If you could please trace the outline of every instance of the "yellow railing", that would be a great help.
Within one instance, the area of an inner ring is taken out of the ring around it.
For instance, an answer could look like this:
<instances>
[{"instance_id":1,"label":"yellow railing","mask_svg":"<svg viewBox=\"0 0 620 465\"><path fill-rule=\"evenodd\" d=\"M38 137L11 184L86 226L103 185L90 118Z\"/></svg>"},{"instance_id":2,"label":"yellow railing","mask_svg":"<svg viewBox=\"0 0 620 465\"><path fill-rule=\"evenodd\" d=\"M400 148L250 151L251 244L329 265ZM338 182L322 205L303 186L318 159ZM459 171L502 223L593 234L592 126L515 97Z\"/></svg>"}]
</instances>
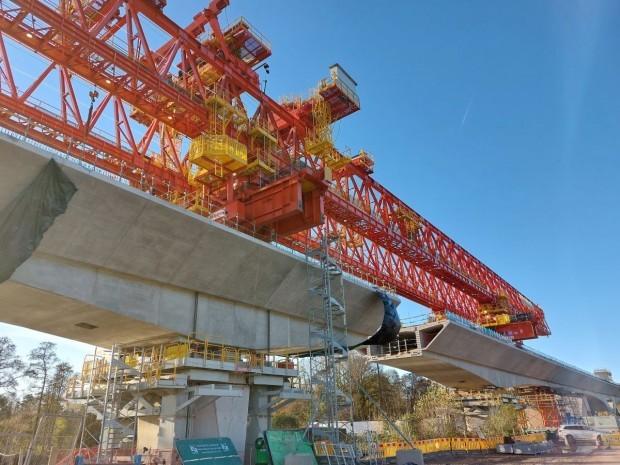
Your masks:
<instances>
[{"instance_id":1,"label":"yellow railing","mask_svg":"<svg viewBox=\"0 0 620 465\"><path fill-rule=\"evenodd\" d=\"M617 433L607 434L603 435L603 439L605 446L615 446L620 445L620 432L615 432Z\"/></svg>"},{"instance_id":2,"label":"yellow railing","mask_svg":"<svg viewBox=\"0 0 620 465\"><path fill-rule=\"evenodd\" d=\"M294 370L299 372L298 359L294 357L268 354L254 351L250 349L227 346L222 342L215 342L207 339L203 340L197 339L195 334L191 334L187 339L169 344L144 347L137 347L125 349L122 354L122 359L125 364L139 372L139 377L148 384L155 384L163 377L169 380L176 379L177 371L184 359L198 359L203 362L210 361L227 364L227 368L240 371L261 370L265 369L274 370ZM94 361L90 360L85 361L80 375L74 377L69 380L66 394L68 398L72 398L83 395L83 386L90 384L100 384L106 382L110 364L108 360L102 357ZM127 374L128 378L134 375Z\"/></svg>"},{"instance_id":3,"label":"yellow railing","mask_svg":"<svg viewBox=\"0 0 620 465\"><path fill-rule=\"evenodd\" d=\"M247 165L247 147L236 139L224 134L202 134L192 140L189 150L189 161L192 163L208 170L213 168L214 164L233 164L233 169L237 169L243 166Z\"/></svg>"},{"instance_id":4,"label":"yellow railing","mask_svg":"<svg viewBox=\"0 0 620 465\"><path fill-rule=\"evenodd\" d=\"M429 453L447 451L481 451L495 449L496 445L503 443L503 437L483 438L440 438L415 441L411 442L415 449L418 449L425 454ZM410 445L404 442L380 443L380 450L383 457L391 457L395 456L398 450L411 449ZM532 434L517 436L513 439L523 442L543 442L546 438L545 433ZM620 434L615 437L620 445Z\"/></svg>"}]
</instances>

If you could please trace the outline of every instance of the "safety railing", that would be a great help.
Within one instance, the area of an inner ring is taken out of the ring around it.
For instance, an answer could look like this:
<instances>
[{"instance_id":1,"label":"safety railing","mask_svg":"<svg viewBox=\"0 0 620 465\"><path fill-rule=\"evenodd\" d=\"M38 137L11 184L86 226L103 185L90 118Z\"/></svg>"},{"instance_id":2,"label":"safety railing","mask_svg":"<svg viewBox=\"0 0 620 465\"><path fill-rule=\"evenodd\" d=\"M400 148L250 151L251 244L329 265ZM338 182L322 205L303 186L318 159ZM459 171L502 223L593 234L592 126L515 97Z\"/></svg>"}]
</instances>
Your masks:
<instances>
[{"instance_id":1,"label":"safety railing","mask_svg":"<svg viewBox=\"0 0 620 465\"><path fill-rule=\"evenodd\" d=\"M553 363L578 372L586 375L592 378L596 378L603 382L613 385L614 384L601 378L598 378L592 373L575 366L559 360L534 349L528 346L523 345L521 348L525 351L530 353L540 358L544 359Z\"/></svg>"},{"instance_id":2,"label":"safety railing","mask_svg":"<svg viewBox=\"0 0 620 465\"><path fill-rule=\"evenodd\" d=\"M508 337L500 334L494 331L487 328L481 326L473 322L451 312L445 312L445 316L447 320L458 325L475 331L504 343L511 345L515 343Z\"/></svg>"},{"instance_id":3,"label":"safety railing","mask_svg":"<svg viewBox=\"0 0 620 465\"><path fill-rule=\"evenodd\" d=\"M246 19L242 16L240 16L223 29L222 31L224 35L238 27L244 27L250 31L251 35L267 49L271 50L272 46L271 42Z\"/></svg>"},{"instance_id":4,"label":"safety railing","mask_svg":"<svg viewBox=\"0 0 620 465\"><path fill-rule=\"evenodd\" d=\"M476 324L460 316L450 312L445 312L446 319L458 325L471 329L505 343L507 344L514 345L514 342L508 337L500 334L492 330ZM573 365L566 363L532 348L522 344L521 349L533 355L569 369L573 370L591 377L595 377L593 373L587 371ZM598 378L603 382L610 384L614 384L601 378Z\"/></svg>"},{"instance_id":5,"label":"safety railing","mask_svg":"<svg viewBox=\"0 0 620 465\"><path fill-rule=\"evenodd\" d=\"M417 326L436 320L432 314L424 313L426 314L421 314L412 316L407 318L401 318L401 325L405 328Z\"/></svg>"},{"instance_id":6,"label":"safety railing","mask_svg":"<svg viewBox=\"0 0 620 465\"><path fill-rule=\"evenodd\" d=\"M413 339L400 339L378 347L373 347L371 354L371 358L380 357L389 357L396 356L409 353L419 348L416 339L412 338Z\"/></svg>"},{"instance_id":7,"label":"safety railing","mask_svg":"<svg viewBox=\"0 0 620 465\"><path fill-rule=\"evenodd\" d=\"M344 94L358 107L360 107L360 101L359 97L354 90L349 87L346 83L335 74L327 78L322 79L319 83L319 91L320 91L329 87L334 86L338 87L341 91Z\"/></svg>"},{"instance_id":8,"label":"safety railing","mask_svg":"<svg viewBox=\"0 0 620 465\"><path fill-rule=\"evenodd\" d=\"M345 465L354 465L356 456L354 447L352 445L342 444L337 444L329 442L316 442L314 445L314 451L320 464L326 462L330 464Z\"/></svg>"},{"instance_id":9,"label":"safety railing","mask_svg":"<svg viewBox=\"0 0 620 465\"><path fill-rule=\"evenodd\" d=\"M464 452L477 451L484 451L494 449L499 444L504 443L504 437L492 437L490 438L441 438L413 441L411 444L425 454L430 453L448 451L460 451ZM380 443L380 450L381 454L384 458L395 456L397 451L412 448L407 442L392 442L390 443ZM534 434L522 435L514 437L515 441L522 442L542 442L546 440L545 433L536 433Z\"/></svg>"},{"instance_id":10,"label":"safety railing","mask_svg":"<svg viewBox=\"0 0 620 465\"><path fill-rule=\"evenodd\" d=\"M219 363L221 369L240 371L261 371L276 373L286 370L296 384L296 388L300 388L302 381L294 379L299 373L299 358L287 355L277 355L259 352L246 348L233 347L220 342L196 339L193 333L188 339L167 344L122 349L121 355L123 363L138 373L126 373L125 377L138 379L150 386L155 386L161 379L176 380L179 368L189 360L198 360L206 365L210 362ZM71 399L83 397L94 389L104 387L107 382L110 364L109 355L93 360L85 360L80 374L69 379L66 391L66 398Z\"/></svg>"}]
</instances>

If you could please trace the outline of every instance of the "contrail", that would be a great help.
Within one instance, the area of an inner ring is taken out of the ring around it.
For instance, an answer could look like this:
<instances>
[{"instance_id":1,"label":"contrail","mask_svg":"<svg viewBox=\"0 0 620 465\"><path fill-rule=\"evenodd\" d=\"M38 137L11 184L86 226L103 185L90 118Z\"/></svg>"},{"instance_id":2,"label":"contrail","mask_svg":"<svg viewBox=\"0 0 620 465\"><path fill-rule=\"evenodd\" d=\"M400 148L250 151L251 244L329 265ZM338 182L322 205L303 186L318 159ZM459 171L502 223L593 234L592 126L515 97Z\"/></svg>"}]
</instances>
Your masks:
<instances>
[{"instance_id":1,"label":"contrail","mask_svg":"<svg viewBox=\"0 0 620 465\"><path fill-rule=\"evenodd\" d=\"M464 114L461 122L461 126L463 125L468 117L473 101L473 94L469 100L469 101Z\"/></svg>"}]
</instances>

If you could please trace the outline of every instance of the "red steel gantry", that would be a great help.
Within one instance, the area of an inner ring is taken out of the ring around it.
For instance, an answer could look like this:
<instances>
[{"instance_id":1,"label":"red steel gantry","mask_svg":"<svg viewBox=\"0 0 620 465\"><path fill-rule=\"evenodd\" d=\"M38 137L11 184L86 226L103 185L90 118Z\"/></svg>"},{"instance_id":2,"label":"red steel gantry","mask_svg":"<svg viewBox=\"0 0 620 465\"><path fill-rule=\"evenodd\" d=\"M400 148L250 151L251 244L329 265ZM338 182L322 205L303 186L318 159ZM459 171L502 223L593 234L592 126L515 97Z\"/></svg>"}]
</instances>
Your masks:
<instances>
[{"instance_id":1,"label":"red steel gantry","mask_svg":"<svg viewBox=\"0 0 620 465\"><path fill-rule=\"evenodd\" d=\"M79 160L126 183L211 218L243 226L254 235L301 251L319 242L322 234L339 234L345 271L430 308L436 315L449 311L519 340L550 334L542 309L536 305L372 178L374 160L367 151L352 156L335 148L331 132L332 123L360 109L355 82L338 64L330 68L330 77L322 80L309 96L289 98L277 103L263 91L258 72L272 52L270 43L243 17L222 28L217 17L230 0L213 0L185 29L164 15L165 0L0 0L0 125Z\"/></svg>"}]
</instances>

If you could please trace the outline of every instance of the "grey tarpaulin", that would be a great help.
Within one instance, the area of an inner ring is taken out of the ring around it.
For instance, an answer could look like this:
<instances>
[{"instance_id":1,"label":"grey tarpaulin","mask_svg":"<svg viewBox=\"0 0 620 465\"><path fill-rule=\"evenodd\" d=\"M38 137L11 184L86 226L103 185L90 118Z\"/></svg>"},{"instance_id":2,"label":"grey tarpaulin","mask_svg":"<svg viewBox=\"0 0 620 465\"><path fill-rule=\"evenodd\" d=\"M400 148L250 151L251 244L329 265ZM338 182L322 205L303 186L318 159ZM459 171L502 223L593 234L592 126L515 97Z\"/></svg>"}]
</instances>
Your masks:
<instances>
[{"instance_id":1,"label":"grey tarpaulin","mask_svg":"<svg viewBox=\"0 0 620 465\"><path fill-rule=\"evenodd\" d=\"M50 228L56 217L64 213L77 188L54 160L52 159L33 181L14 199L0 213L0 283L8 280L16 269L26 260L30 257L41 241L44 233Z\"/></svg>"}]
</instances>

